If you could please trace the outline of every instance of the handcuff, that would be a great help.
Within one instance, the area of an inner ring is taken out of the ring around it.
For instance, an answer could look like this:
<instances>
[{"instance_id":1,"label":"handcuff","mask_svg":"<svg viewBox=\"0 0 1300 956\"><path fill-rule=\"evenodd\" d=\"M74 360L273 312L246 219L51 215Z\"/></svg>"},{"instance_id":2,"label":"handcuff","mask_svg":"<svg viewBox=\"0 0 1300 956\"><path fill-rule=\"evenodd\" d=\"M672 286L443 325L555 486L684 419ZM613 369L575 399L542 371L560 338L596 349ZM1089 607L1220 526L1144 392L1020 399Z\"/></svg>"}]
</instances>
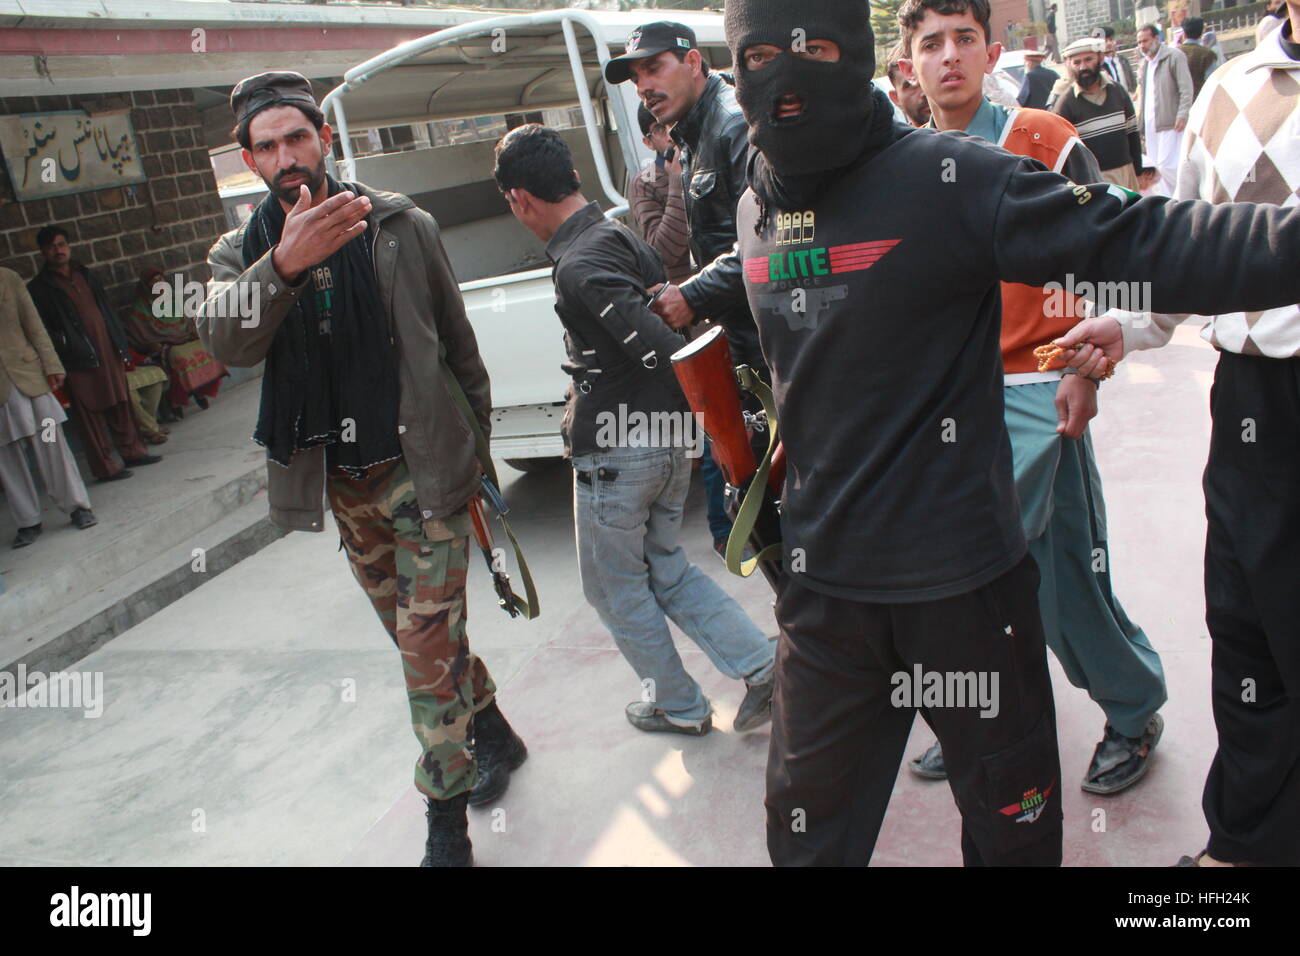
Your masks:
<instances>
[{"instance_id":1,"label":"handcuff","mask_svg":"<svg viewBox=\"0 0 1300 956\"><path fill-rule=\"evenodd\" d=\"M1083 375L1078 369L1067 366L1061 370L1063 375ZM1083 376L1090 381L1099 389L1104 379L1091 376Z\"/></svg>"}]
</instances>

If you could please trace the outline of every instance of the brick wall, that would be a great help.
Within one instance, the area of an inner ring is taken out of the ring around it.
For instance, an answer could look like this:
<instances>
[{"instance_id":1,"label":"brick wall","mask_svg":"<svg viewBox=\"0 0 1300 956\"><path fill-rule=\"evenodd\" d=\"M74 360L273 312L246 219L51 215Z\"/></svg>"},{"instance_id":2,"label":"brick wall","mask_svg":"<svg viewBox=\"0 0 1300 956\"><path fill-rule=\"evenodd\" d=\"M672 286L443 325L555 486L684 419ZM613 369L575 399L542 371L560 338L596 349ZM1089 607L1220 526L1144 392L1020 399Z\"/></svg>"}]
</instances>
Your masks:
<instances>
[{"instance_id":1,"label":"brick wall","mask_svg":"<svg viewBox=\"0 0 1300 956\"><path fill-rule=\"evenodd\" d=\"M1058 0L1058 40L1062 48L1075 39L1088 36L1094 27L1112 21L1114 12L1123 12L1114 8L1120 6L1127 8L1132 4L1112 5L1111 0Z\"/></svg>"},{"instance_id":2,"label":"brick wall","mask_svg":"<svg viewBox=\"0 0 1300 956\"><path fill-rule=\"evenodd\" d=\"M162 90L94 96L0 97L0 115L86 108L90 112L129 107L147 182L133 186L112 188L17 203L7 172L0 173L0 265L14 270L27 280L44 264L35 245L35 234L46 224L58 224L68 230L74 258L88 265L120 309L129 307L140 270L156 263L169 274L180 271L189 279L205 281L209 276L206 264L207 251L227 227L191 90Z\"/></svg>"},{"instance_id":3,"label":"brick wall","mask_svg":"<svg viewBox=\"0 0 1300 956\"><path fill-rule=\"evenodd\" d=\"M1007 44L1008 40L1007 26L1029 18L1028 0L990 0L990 40ZM1014 45L1018 48L1022 44L1018 42Z\"/></svg>"}]
</instances>

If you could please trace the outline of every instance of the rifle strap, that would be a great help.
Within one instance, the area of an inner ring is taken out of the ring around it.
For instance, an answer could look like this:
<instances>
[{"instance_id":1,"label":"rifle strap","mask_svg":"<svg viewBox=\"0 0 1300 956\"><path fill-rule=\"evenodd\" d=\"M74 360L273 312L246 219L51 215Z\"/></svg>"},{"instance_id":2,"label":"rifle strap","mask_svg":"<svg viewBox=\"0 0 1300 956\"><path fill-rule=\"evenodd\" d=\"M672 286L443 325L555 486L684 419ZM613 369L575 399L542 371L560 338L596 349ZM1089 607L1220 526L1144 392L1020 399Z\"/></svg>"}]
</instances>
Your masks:
<instances>
[{"instance_id":1,"label":"rifle strap","mask_svg":"<svg viewBox=\"0 0 1300 956\"><path fill-rule=\"evenodd\" d=\"M781 557L783 548L779 542L770 545L747 561L743 560L744 548L749 540L760 512L775 451L779 442L777 413L772 392L753 369L742 365L735 371L741 386L759 398L766 414L769 437L769 445L762 462L749 484L731 531L725 551L726 566L731 573L744 577L751 577L761 561Z\"/></svg>"},{"instance_id":2,"label":"rifle strap","mask_svg":"<svg viewBox=\"0 0 1300 956\"><path fill-rule=\"evenodd\" d=\"M491 455L490 444L478 422L471 405L461 385L447 362L445 343L439 343L439 354L449 393L469 427L475 440L476 454L484 473L499 492L500 484ZM498 512L499 520L513 548L527 599L514 595L515 608L526 620L533 620L539 616L540 610L534 583L524 554L505 514Z\"/></svg>"}]
</instances>

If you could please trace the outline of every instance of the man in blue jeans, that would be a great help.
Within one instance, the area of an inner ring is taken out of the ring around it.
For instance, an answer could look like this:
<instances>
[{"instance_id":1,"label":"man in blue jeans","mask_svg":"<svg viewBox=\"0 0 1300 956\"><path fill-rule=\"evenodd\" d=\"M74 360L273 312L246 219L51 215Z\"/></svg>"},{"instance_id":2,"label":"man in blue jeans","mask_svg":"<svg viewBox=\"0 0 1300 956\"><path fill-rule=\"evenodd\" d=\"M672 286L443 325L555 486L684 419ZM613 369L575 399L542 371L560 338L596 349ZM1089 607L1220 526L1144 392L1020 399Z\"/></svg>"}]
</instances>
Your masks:
<instances>
[{"instance_id":1,"label":"man in blue jeans","mask_svg":"<svg viewBox=\"0 0 1300 956\"><path fill-rule=\"evenodd\" d=\"M647 308L647 289L665 280L662 264L652 248L583 197L569 148L557 131L533 124L513 130L497 144L495 178L515 217L543 241L555 266L556 310L566 330L567 370L574 378L564 420L564 439L575 470L575 526L583 591L642 682L642 699L627 705L626 716L637 729L702 735L712 728L710 703L684 666L667 627L669 618L701 647L723 674L746 682L747 692L732 726L743 733L771 720L775 646L732 599L687 559L678 542L691 473L692 440L698 441L689 409L671 367L670 356L685 343Z\"/></svg>"}]
</instances>

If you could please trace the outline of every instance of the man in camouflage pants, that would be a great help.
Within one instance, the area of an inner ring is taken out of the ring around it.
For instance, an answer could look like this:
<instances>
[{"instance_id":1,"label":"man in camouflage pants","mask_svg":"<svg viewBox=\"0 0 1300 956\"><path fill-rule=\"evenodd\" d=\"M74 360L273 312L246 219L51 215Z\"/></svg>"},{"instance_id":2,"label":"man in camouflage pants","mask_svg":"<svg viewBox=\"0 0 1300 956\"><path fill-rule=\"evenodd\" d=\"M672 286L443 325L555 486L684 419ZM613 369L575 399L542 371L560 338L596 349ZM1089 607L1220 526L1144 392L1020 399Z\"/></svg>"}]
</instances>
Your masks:
<instances>
[{"instance_id":1,"label":"man in camouflage pants","mask_svg":"<svg viewBox=\"0 0 1300 956\"><path fill-rule=\"evenodd\" d=\"M271 190L244 226L221 237L208 255L213 279L198 325L207 347L228 366L247 367L266 359L255 439L268 449L268 499L273 523L290 530L323 531L323 498L328 497L354 573L402 656L413 727L422 750L414 782L429 803L425 866L472 865L466 808L499 798L528 752L497 707L493 680L467 643L465 590L471 525L467 505L480 489L480 467L471 430L454 400L445 376L455 376L483 433L490 432L491 399L487 374L435 221L405 196L334 180L324 171L333 136L303 75L274 71L246 79L233 90L231 102L243 158Z\"/></svg>"},{"instance_id":2,"label":"man in camouflage pants","mask_svg":"<svg viewBox=\"0 0 1300 956\"><path fill-rule=\"evenodd\" d=\"M401 460L376 466L364 479L333 473L328 476L326 490L353 572L402 655L413 728L425 751L416 765L416 786L427 795L465 790L474 777L475 765L465 746L471 715L492 701L496 688L483 662L468 648L465 591L468 568L470 521L467 513L422 522L414 487L405 463Z\"/></svg>"}]
</instances>

